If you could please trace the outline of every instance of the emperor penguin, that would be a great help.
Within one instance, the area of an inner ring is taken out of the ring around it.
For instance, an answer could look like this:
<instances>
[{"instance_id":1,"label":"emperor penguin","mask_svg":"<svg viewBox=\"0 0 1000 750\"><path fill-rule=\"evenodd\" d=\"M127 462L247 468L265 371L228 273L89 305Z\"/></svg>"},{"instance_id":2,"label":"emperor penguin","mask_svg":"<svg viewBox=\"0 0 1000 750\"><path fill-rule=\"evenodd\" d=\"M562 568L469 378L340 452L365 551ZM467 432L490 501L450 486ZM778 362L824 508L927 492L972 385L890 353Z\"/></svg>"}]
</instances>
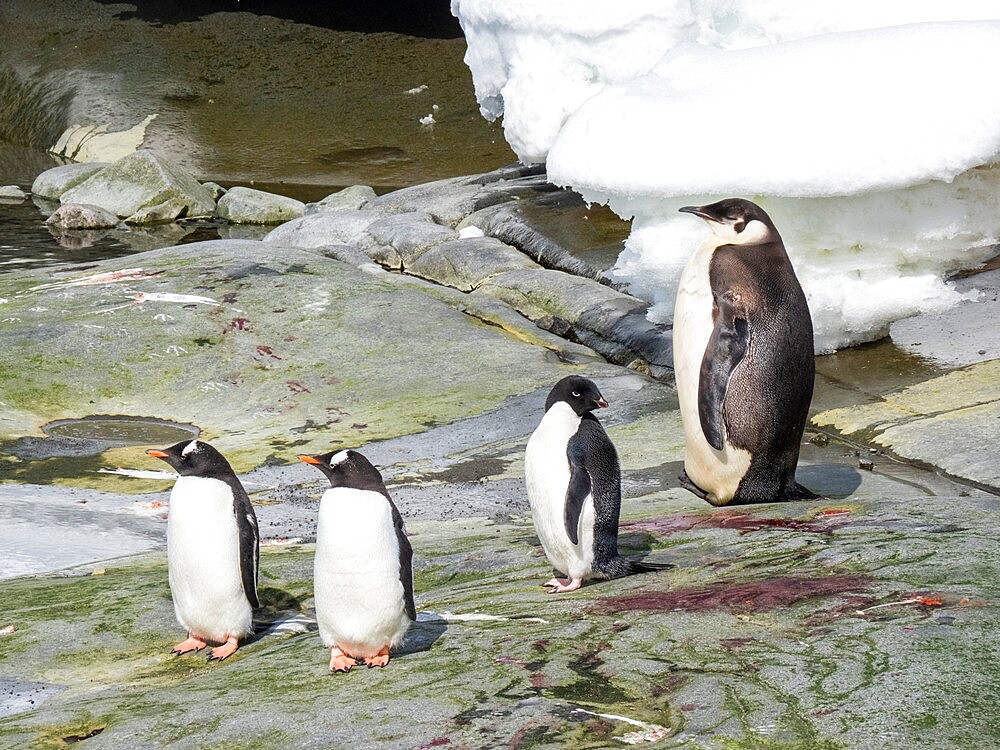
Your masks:
<instances>
[{"instance_id":1,"label":"emperor penguin","mask_svg":"<svg viewBox=\"0 0 1000 750\"><path fill-rule=\"evenodd\" d=\"M668 566L631 560L619 556L617 544L621 497L620 466L614 446L592 410L609 406L594 382L582 376L567 376L556 383L547 397L544 416L528 440L525 455L525 474L528 497L535 529L550 564L566 578L554 577L543 584L552 594L577 590L584 580L594 577L613 578L660 569Z\"/></svg>"},{"instance_id":2,"label":"emperor penguin","mask_svg":"<svg viewBox=\"0 0 1000 750\"><path fill-rule=\"evenodd\" d=\"M165 460L179 475L170 494L167 533L168 578L177 620L187 631L188 637L171 650L177 654L201 650L210 642L222 644L211 649L209 659L223 660L236 651L240 640L253 632L252 616L259 603L256 589L259 565L259 534L256 515L245 490L228 462L215 448L202 440L181 441L163 450L147 449L147 455Z\"/></svg>"},{"instance_id":3,"label":"emperor penguin","mask_svg":"<svg viewBox=\"0 0 1000 750\"><path fill-rule=\"evenodd\" d=\"M314 567L315 606L321 640L330 651L330 671L348 671L360 660L370 668L388 665L391 650L401 642L416 615L413 592L412 549L405 532L402 518L386 488L379 472L364 455L354 450L341 450L319 455L299 455L299 460L314 465L327 476L331 484L320 500Z\"/></svg>"},{"instance_id":4,"label":"emperor penguin","mask_svg":"<svg viewBox=\"0 0 1000 750\"><path fill-rule=\"evenodd\" d=\"M758 205L743 199L731 198L707 205L680 208L706 221L712 232L695 251L682 274L676 299L673 327L673 351L675 376L686 445L682 485L714 506L817 498L815 494L795 482L795 471L815 378L813 329L807 301L772 219Z\"/></svg>"}]
</instances>

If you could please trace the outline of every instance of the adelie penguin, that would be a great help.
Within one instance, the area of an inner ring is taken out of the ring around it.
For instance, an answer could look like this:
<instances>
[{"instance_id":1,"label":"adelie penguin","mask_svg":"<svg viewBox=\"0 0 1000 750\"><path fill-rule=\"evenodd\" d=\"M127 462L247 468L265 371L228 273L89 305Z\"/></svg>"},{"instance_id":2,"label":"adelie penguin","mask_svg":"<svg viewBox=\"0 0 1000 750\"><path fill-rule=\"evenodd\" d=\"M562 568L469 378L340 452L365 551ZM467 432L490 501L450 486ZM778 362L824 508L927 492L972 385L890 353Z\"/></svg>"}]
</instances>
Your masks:
<instances>
[{"instance_id":1,"label":"adelie penguin","mask_svg":"<svg viewBox=\"0 0 1000 750\"><path fill-rule=\"evenodd\" d=\"M569 592L579 588L583 581L593 577L612 578L661 569L669 566L629 560L619 555L617 545L621 499L620 468L615 448L592 410L609 406L594 382L584 377L569 376L557 382L548 395L542 420L529 439L525 455L525 478L535 529L550 564L567 577L554 577L543 584L553 593Z\"/></svg>"},{"instance_id":2,"label":"adelie penguin","mask_svg":"<svg viewBox=\"0 0 1000 750\"><path fill-rule=\"evenodd\" d=\"M253 632L252 611L259 606L256 589L259 563L259 534L256 516L247 494L227 460L208 443L193 440L181 442L162 450L146 450L148 455L164 460L180 475L170 494L167 533L168 578L177 620L187 630L188 638L175 646L171 652L179 654L204 649L209 642L221 644L211 649L210 659L224 660L238 649L239 640Z\"/></svg>"},{"instance_id":3,"label":"adelie penguin","mask_svg":"<svg viewBox=\"0 0 1000 750\"><path fill-rule=\"evenodd\" d=\"M359 451L343 450L319 455L300 455L298 460L315 465L332 483L321 498L317 532L314 572L315 607L321 640L330 651L330 671L348 671L360 660L370 668L388 665L391 650L399 644L416 617L412 579L412 549L405 532L401 515L392 500L377 469Z\"/></svg>"},{"instance_id":4,"label":"adelie penguin","mask_svg":"<svg viewBox=\"0 0 1000 750\"><path fill-rule=\"evenodd\" d=\"M682 485L715 506L817 498L815 494L795 482L795 472L814 381L813 329L807 302L773 221L759 206L747 200L730 198L705 206L680 208L705 220L712 232L691 257L680 279L673 322L674 369L686 444Z\"/></svg>"}]
</instances>

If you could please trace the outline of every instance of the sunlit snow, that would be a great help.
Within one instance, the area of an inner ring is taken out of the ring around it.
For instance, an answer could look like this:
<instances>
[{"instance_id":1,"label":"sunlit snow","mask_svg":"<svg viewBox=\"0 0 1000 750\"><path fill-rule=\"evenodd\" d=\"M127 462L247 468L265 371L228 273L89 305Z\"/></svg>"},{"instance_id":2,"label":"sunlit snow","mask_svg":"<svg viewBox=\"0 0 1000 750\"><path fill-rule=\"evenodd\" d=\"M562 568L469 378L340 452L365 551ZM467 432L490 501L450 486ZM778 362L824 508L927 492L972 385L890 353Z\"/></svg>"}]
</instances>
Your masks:
<instances>
[{"instance_id":1,"label":"sunlit snow","mask_svg":"<svg viewBox=\"0 0 1000 750\"><path fill-rule=\"evenodd\" d=\"M973 266L993 253L1000 236L1000 91L989 78L1000 62L1000 22L977 20L1000 17L995 3L840 3L836 12L791 2L636 2L614 5L594 2L490 3L480 0L452 0L470 45L467 56L484 116L503 115L506 138L523 161L547 161L549 178L634 219L632 233L613 273L636 293L655 301L650 317L668 321L679 271L706 231L702 222L675 210L732 195L756 200L773 216L810 300L820 351L879 337L891 321L924 310L940 310L963 298L943 280L949 272Z\"/></svg>"}]
</instances>

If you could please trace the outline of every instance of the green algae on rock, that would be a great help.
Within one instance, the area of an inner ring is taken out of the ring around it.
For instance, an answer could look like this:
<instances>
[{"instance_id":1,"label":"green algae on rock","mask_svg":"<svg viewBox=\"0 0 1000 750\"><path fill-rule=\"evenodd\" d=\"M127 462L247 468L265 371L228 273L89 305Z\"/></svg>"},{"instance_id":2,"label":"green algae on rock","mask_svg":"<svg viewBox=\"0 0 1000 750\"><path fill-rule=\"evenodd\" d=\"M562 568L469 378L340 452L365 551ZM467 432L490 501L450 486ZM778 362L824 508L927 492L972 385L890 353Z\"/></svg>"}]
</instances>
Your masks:
<instances>
[{"instance_id":1,"label":"green algae on rock","mask_svg":"<svg viewBox=\"0 0 1000 750\"><path fill-rule=\"evenodd\" d=\"M64 272L0 280L5 320L0 326L0 381L5 391L0 441L36 434L45 422L98 414L137 414L199 425L241 472L270 460L286 461L293 452L319 452L340 441L345 447L419 430L494 407L509 395L530 391L573 370L539 347L527 346L500 328L485 324L410 285L402 286L309 251L253 242L211 241L164 249L101 264L85 273Z\"/></svg>"},{"instance_id":2,"label":"green algae on rock","mask_svg":"<svg viewBox=\"0 0 1000 750\"><path fill-rule=\"evenodd\" d=\"M869 491L829 529L815 504L795 503L752 508L753 533L720 523L717 510L696 506L679 490L664 492L634 515L635 501L626 501L626 524L676 541L664 552L677 566L669 571L589 584L573 595L551 596L536 585L546 567L527 519L501 524L473 518L407 522L415 550L418 620L390 667L331 676L316 633L282 629L277 623L309 623L313 546L263 549L260 633L223 664L167 653L176 636L162 553L109 563L103 575L43 576L0 582L0 596L17 631L0 638L4 672L28 684L54 686L42 709L0 717L0 745L53 747L85 737L89 747L229 747L348 746L364 741L391 749L439 746L471 747L600 748L619 746L652 726L663 736L656 747L741 748L922 748L941 750L1000 742L993 706L1000 665L992 644L998 551L995 540L964 531L936 532L946 526L969 529L992 500L984 495L961 499L901 495L898 484L894 495ZM768 581L775 582L774 597L756 600ZM880 477L867 475L863 482L883 487ZM632 607L654 601L677 606ZM685 599L684 591L710 594Z\"/></svg>"}]
</instances>

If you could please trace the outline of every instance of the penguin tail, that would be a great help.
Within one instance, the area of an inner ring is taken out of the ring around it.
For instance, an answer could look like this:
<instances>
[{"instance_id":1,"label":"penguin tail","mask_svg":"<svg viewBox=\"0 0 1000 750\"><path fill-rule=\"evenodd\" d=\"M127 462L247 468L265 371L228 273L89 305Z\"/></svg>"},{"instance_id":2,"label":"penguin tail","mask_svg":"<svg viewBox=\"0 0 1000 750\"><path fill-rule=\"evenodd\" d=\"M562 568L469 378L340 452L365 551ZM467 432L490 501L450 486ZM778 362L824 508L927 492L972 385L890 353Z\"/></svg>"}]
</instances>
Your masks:
<instances>
[{"instance_id":1,"label":"penguin tail","mask_svg":"<svg viewBox=\"0 0 1000 750\"><path fill-rule=\"evenodd\" d=\"M781 500L786 501L813 500L820 499L823 497L815 493L798 483L793 481L790 486L786 488L785 492Z\"/></svg>"},{"instance_id":2,"label":"penguin tail","mask_svg":"<svg viewBox=\"0 0 1000 750\"><path fill-rule=\"evenodd\" d=\"M609 578L617 578L632 575L661 571L674 567L673 563L651 561L646 559L636 560L617 556L594 568Z\"/></svg>"}]
</instances>

